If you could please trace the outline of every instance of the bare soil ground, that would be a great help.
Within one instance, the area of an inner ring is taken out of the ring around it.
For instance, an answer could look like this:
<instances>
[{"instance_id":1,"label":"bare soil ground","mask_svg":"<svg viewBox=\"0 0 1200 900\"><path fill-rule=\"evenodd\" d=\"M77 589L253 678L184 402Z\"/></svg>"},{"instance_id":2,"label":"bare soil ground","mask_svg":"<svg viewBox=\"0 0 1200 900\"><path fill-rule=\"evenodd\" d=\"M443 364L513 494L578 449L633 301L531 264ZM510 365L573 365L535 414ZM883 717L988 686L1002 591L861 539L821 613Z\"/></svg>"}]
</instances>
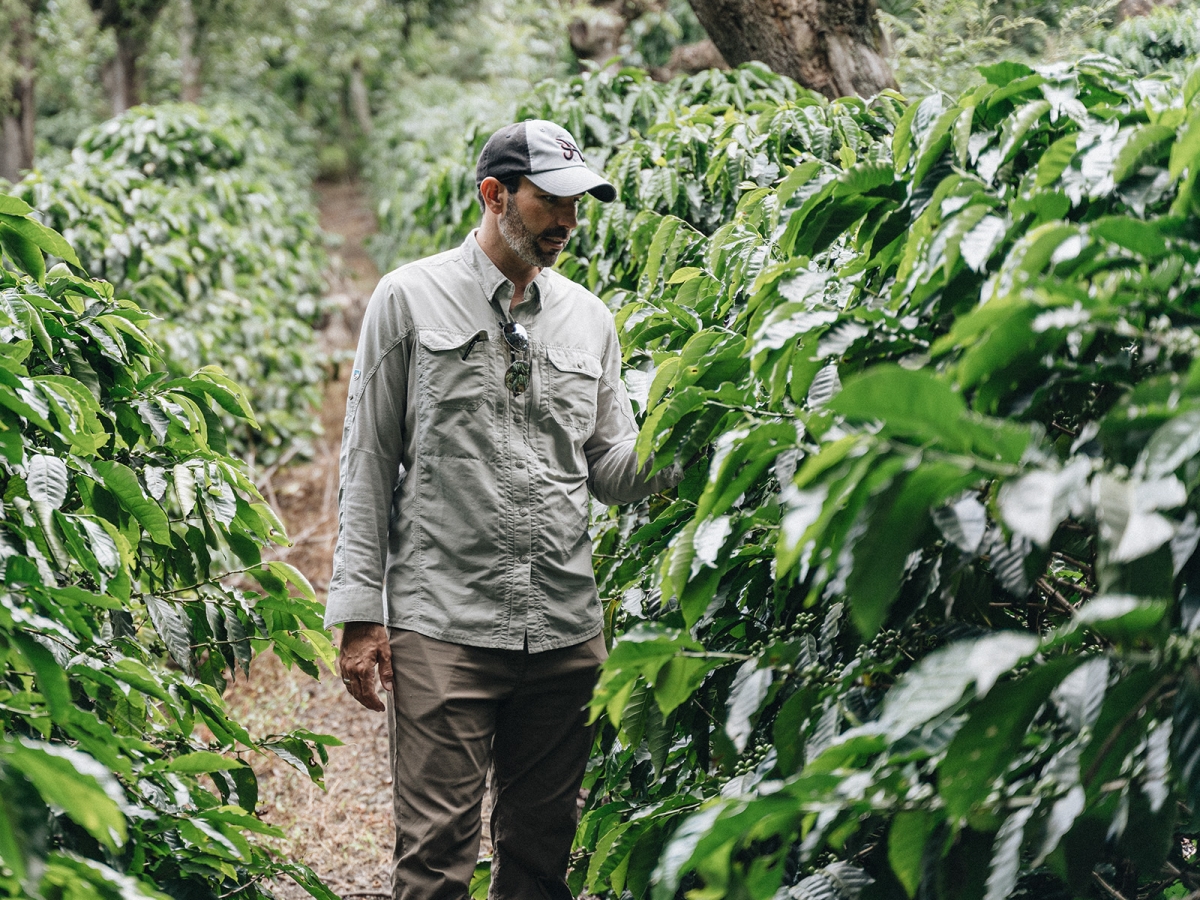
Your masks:
<instances>
[{"instance_id":1,"label":"bare soil ground","mask_svg":"<svg viewBox=\"0 0 1200 900\"><path fill-rule=\"evenodd\" d=\"M320 682L284 666L270 653L255 660L249 680L237 680L226 695L233 714L259 736L301 728L337 736L344 746L330 748L325 791L273 755L256 763L263 817L286 834L278 849L289 857L308 863L338 895L388 895L391 842L391 778L388 768L385 716L365 710L346 694L338 678L325 670ZM379 275L363 244L376 227L375 220L361 186L353 181L318 184L322 229L343 239L331 252L330 292L337 308L321 331L321 340L341 361L334 366L321 413L323 430L313 461L264 474L264 489L285 522L294 545L274 554L301 569L322 598L328 586L337 527L338 459L351 356L365 305ZM308 897L303 890L291 882L272 886L280 900Z\"/></svg>"}]
</instances>

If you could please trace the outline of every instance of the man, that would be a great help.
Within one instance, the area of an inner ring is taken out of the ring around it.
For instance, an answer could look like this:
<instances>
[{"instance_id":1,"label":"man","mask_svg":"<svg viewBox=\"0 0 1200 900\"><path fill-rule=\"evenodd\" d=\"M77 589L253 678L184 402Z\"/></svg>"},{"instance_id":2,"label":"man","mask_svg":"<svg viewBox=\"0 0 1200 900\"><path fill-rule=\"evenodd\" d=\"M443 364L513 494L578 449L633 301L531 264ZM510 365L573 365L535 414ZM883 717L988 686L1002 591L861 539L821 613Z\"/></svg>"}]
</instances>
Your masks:
<instances>
[{"instance_id":1,"label":"man","mask_svg":"<svg viewBox=\"0 0 1200 900\"><path fill-rule=\"evenodd\" d=\"M616 197L613 186L589 170L571 134L550 122L532 121L505 127L489 138L476 167L483 223L458 249L401 267L383 278L368 305L352 374L342 449L339 536L327 605L326 626L345 623L339 670L349 692L367 708L382 711L375 678L388 692L396 827L392 896L398 900L465 900L478 853L485 772L494 764L492 899L570 898L564 878L577 817L577 797L592 739L584 711L605 649L588 532L589 490L605 504L630 502L674 484L674 470L647 480L636 464L635 423L620 373L621 354L611 313L593 294L550 270L577 224L576 205L586 192L607 203Z\"/></svg>"}]
</instances>

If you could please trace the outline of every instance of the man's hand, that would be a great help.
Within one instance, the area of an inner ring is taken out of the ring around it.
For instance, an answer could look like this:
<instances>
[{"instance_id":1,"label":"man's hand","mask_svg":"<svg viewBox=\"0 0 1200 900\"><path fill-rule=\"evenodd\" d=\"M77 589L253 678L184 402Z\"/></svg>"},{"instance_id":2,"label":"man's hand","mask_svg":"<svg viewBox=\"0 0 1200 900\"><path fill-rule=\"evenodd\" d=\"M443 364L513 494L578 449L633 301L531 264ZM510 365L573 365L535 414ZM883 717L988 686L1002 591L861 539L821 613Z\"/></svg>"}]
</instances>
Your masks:
<instances>
[{"instance_id":1,"label":"man's hand","mask_svg":"<svg viewBox=\"0 0 1200 900\"><path fill-rule=\"evenodd\" d=\"M392 691L393 679L388 631L384 625L368 622L346 622L340 649L339 666L341 677L348 691L360 704L373 711L385 711L385 706L377 694L375 675L377 666L380 680L385 691Z\"/></svg>"}]
</instances>

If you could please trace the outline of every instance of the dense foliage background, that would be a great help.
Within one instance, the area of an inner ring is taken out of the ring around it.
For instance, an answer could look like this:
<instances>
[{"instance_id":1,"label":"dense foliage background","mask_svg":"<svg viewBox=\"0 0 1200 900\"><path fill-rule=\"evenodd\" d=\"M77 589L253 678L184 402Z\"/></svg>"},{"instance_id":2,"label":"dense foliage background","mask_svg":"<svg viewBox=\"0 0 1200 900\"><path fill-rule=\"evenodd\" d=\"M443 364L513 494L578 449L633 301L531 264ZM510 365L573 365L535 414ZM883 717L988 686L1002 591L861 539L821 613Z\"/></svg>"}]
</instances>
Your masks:
<instances>
[{"instance_id":1,"label":"dense foliage background","mask_svg":"<svg viewBox=\"0 0 1200 900\"><path fill-rule=\"evenodd\" d=\"M602 157L622 199L608 206L586 200L586 222L563 269L610 300L626 346L629 388L646 417L638 443L660 466L679 460L690 473L676 494L595 521L599 568L616 642L592 708L607 724L579 837L574 883L580 890L705 897L1032 896L1183 896L1195 889L1196 701L1190 573L1196 548L1194 437L1188 399L1193 369L1195 78L1146 81L1110 58L1095 57L1038 71L1014 62L983 68L984 83L958 97L825 101L753 68L656 86L631 72L544 87L523 112L575 123L587 151ZM424 214L457 240L444 198L466 183L462 160L431 180Z\"/></svg>"},{"instance_id":2,"label":"dense foliage background","mask_svg":"<svg viewBox=\"0 0 1200 900\"><path fill-rule=\"evenodd\" d=\"M687 466L680 488L629 509L593 511L597 574L614 645L591 708L601 726L570 875L576 892L618 898L1181 898L1200 892L1200 669L1196 664L1200 370L1196 369L1200 126L1197 8L1186 2L1127 17L1109 0L888 0L879 4L900 91L829 101L756 64L668 79L677 48L701 35L686 2L654 3L628 20L613 64L578 65L565 36L604 3L473 2L144 2L125 31L79 0L0 0L0 17L35 24L38 138L35 167L0 195L0 894L13 897L264 897L287 875L315 896L332 896L308 868L273 851L249 759L271 752L319 781L328 736L252 733L227 714L221 693L262 649L313 675L333 660L316 595L300 573L263 555L286 536L255 484L262 468L306 455L329 361L319 349L326 239L317 229L311 179L363 176L379 210L374 252L382 268L457 244L475 223L474 155L496 124L533 115L563 122L620 190L617 203L583 202L581 226L559 268L603 297L617 316L645 459ZM13 29L0 35L0 88L18 87L24 66ZM118 82L149 101L111 118Z\"/></svg>"},{"instance_id":3,"label":"dense foliage background","mask_svg":"<svg viewBox=\"0 0 1200 900\"><path fill-rule=\"evenodd\" d=\"M138 108L82 133L67 164L26 176L17 192L73 243L86 270L111 282L117 292L157 316L149 331L163 346L173 375L217 363L243 387L261 417L252 429L230 421L241 454L268 464L304 451L315 426L313 408L320 400L323 371L312 328L321 318L323 248L310 191L311 155L305 153L303 128L281 103L255 108L236 102L207 109L178 103Z\"/></svg>"},{"instance_id":4,"label":"dense foliage background","mask_svg":"<svg viewBox=\"0 0 1200 900\"><path fill-rule=\"evenodd\" d=\"M261 559L264 547L286 539L282 526L249 479L245 463L229 455L222 417L255 422L243 391L216 368L174 378L146 329L151 317L129 300L115 299L112 284L71 274L80 259L60 235L37 222L21 199L0 195L0 245L13 266L0 269L0 318L5 338L0 356L0 468L4 486L0 549L4 586L0 600L0 893L13 897L208 896L218 891L260 896L263 877L290 874L319 896L331 896L302 864L274 858L257 837L274 831L255 817L258 788L245 754L272 752L319 779L329 738L305 733L251 735L226 713L221 696L227 681L264 648L316 675L315 659L333 660L312 589L294 567ZM46 272L44 252L66 260Z\"/></svg>"}]
</instances>

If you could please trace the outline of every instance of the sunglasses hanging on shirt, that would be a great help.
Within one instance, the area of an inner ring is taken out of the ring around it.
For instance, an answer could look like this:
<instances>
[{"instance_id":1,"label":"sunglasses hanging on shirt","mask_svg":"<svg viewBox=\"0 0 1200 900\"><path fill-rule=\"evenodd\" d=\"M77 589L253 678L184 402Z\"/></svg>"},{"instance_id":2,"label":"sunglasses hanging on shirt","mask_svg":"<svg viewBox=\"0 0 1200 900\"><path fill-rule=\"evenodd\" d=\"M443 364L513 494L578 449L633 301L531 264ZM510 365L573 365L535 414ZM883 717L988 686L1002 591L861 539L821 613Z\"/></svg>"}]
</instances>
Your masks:
<instances>
[{"instance_id":1,"label":"sunglasses hanging on shirt","mask_svg":"<svg viewBox=\"0 0 1200 900\"><path fill-rule=\"evenodd\" d=\"M510 364L504 375L505 386L510 390L514 397L519 396L527 390L531 374L531 365L528 358L529 344L529 336L524 327L516 322L500 322L502 334L509 348Z\"/></svg>"}]
</instances>

